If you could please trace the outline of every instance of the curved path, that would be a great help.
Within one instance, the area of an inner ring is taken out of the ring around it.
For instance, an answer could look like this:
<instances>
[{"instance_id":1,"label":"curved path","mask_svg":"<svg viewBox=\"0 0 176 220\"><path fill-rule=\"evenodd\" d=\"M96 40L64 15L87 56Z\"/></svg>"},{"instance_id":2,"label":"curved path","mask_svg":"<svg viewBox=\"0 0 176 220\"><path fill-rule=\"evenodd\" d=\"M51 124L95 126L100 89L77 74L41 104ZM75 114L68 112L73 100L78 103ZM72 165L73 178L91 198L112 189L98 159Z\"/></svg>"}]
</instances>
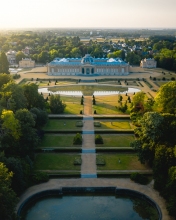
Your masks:
<instances>
[{"instance_id":1,"label":"curved path","mask_svg":"<svg viewBox=\"0 0 176 220\"><path fill-rule=\"evenodd\" d=\"M75 179L50 179L47 183L43 183L38 185L33 186L27 189L25 193L20 197L20 201L17 206L17 210L23 202L29 197L35 194L35 193L50 189L59 189L63 187L113 187L129 189L138 191L148 196L154 200L159 206L162 212L162 219L165 220L172 220L172 219L168 214L166 209L166 205L164 199L160 197L158 192L153 189L153 185L152 183L148 185L142 185L132 182L130 179L126 178L119 178L121 179L115 178L80 178L82 179L79 178Z\"/></svg>"}]
</instances>

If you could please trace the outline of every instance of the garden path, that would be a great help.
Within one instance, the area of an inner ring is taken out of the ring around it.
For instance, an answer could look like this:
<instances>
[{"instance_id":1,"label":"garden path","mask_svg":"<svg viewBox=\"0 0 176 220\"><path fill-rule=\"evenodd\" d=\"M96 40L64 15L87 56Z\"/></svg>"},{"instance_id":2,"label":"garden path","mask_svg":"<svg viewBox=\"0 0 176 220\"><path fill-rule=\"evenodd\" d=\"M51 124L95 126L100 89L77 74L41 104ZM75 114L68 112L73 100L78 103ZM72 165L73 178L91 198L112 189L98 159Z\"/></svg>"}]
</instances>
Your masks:
<instances>
[{"instance_id":1,"label":"garden path","mask_svg":"<svg viewBox=\"0 0 176 220\"><path fill-rule=\"evenodd\" d=\"M94 120L92 116L92 96L84 96L84 114L83 119L82 138L83 136L82 150L81 159L82 157L81 173L81 177L84 178L88 178L97 177L96 170L96 160L95 145L94 141L95 137L94 132Z\"/></svg>"}]
</instances>

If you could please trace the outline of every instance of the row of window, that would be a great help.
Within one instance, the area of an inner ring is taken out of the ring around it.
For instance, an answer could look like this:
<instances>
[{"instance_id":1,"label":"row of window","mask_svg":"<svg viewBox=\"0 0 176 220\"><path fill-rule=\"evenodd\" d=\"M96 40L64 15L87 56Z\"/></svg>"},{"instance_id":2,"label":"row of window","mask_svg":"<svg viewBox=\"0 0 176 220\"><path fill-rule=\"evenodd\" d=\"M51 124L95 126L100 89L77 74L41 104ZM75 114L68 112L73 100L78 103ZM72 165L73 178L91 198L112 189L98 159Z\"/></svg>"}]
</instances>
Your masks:
<instances>
[{"instance_id":1,"label":"row of window","mask_svg":"<svg viewBox=\"0 0 176 220\"><path fill-rule=\"evenodd\" d=\"M121 71L118 71L118 69L106 68L108 69L104 68L97 68L96 72L99 73L115 73L119 72L123 73L125 72L124 68L121 68ZM72 73L76 72L74 73L80 72L80 69L76 68L78 69L71 68L73 69L69 69L63 68L65 69L60 68L60 69L58 68L57 72L63 73L62 72L68 73L71 72L69 73L74 72ZM94 68L89 68L91 69L87 68L82 68L82 73L88 72L90 73L94 73L94 71L95 73ZM54 68L51 68L51 72L53 73L55 72Z\"/></svg>"}]
</instances>

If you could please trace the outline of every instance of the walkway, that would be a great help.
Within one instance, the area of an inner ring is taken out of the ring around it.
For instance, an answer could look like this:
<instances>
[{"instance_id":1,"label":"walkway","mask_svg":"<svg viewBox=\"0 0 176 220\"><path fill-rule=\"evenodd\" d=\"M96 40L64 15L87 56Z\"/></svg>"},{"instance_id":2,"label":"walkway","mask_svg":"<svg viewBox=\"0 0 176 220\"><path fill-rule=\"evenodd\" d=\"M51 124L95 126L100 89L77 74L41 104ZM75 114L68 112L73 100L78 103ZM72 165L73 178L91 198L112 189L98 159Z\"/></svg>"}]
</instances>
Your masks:
<instances>
[{"instance_id":1,"label":"walkway","mask_svg":"<svg viewBox=\"0 0 176 220\"><path fill-rule=\"evenodd\" d=\"M96 160L95 145L94 141L95 137L94 132L94 123L92 115L92 96L84 96L84 111L83 122L84 124L82 130L83 143L82 144L82 152L81 159L82 157L81 174L81 178L95 178L97 177L96 168Z\"/></svg>"}]
</instances>

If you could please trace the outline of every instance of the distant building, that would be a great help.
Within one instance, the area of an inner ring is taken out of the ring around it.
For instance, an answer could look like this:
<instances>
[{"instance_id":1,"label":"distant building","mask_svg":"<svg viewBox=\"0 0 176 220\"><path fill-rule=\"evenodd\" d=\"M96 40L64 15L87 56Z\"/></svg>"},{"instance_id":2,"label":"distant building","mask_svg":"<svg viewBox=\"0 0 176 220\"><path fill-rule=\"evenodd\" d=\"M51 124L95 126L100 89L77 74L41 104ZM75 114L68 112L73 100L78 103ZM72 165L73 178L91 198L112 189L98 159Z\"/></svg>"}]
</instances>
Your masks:
<instances>
[{"instance_id":1,"label":"distant building","mask_svg":"<svg viewBox=\"0 0 176 220\"><path fill-rule=\"evenodd\" d=\"M35 66L35 61L32 60L28 58L24 58L26 59L21 59L23 60L19 61L19 67L22 68L34 68Z\"/></svg>"},{"instance_id":2,"label":"distant building","mask_svg":"<svg viewBox=\"0 0 176 220\"><path fill-rule=\"evenodd\" d=\"M18 52L11 50L10 50L6 53L7 59L10 65L16 64L16 53Z\"/></svg>"},{"instance_id":3,"label":"distant building","mask_svg":"<svg viewBox=\"0 0 176 220\"><path fill-rule=\"evenodd\" d=\"M26 48L22 49L22 51L25 55L29 55L31 50L32 49L28 47L24 47Z\"/></svg>"},{"instance_id":4,"label":"distant building","mask_svg":"<svg viewBox=\"0 0 176 220\"><path fill-rule=\"evenodd\" d=\"M47 67L48 69L48 75L88 75L117 75L119 76L124 75L128 75L129 73L129 65L120 58L109 58L111 59L105 58L95 58L91 57L88 53L82 58L55 58L52 62L48 63Z\"/></svg>"},{"instance_id":5,"label":"distant building","mask_svg":"<svg viewBox=\"0 0 176 220\"><path fill-rule=\"evenodd\" d=\"M157 62L153 59L148 59L144 58L146 59L141 60L140 67L145 68L156 68L157 64Z\"/></svg>"}]
</instances>

